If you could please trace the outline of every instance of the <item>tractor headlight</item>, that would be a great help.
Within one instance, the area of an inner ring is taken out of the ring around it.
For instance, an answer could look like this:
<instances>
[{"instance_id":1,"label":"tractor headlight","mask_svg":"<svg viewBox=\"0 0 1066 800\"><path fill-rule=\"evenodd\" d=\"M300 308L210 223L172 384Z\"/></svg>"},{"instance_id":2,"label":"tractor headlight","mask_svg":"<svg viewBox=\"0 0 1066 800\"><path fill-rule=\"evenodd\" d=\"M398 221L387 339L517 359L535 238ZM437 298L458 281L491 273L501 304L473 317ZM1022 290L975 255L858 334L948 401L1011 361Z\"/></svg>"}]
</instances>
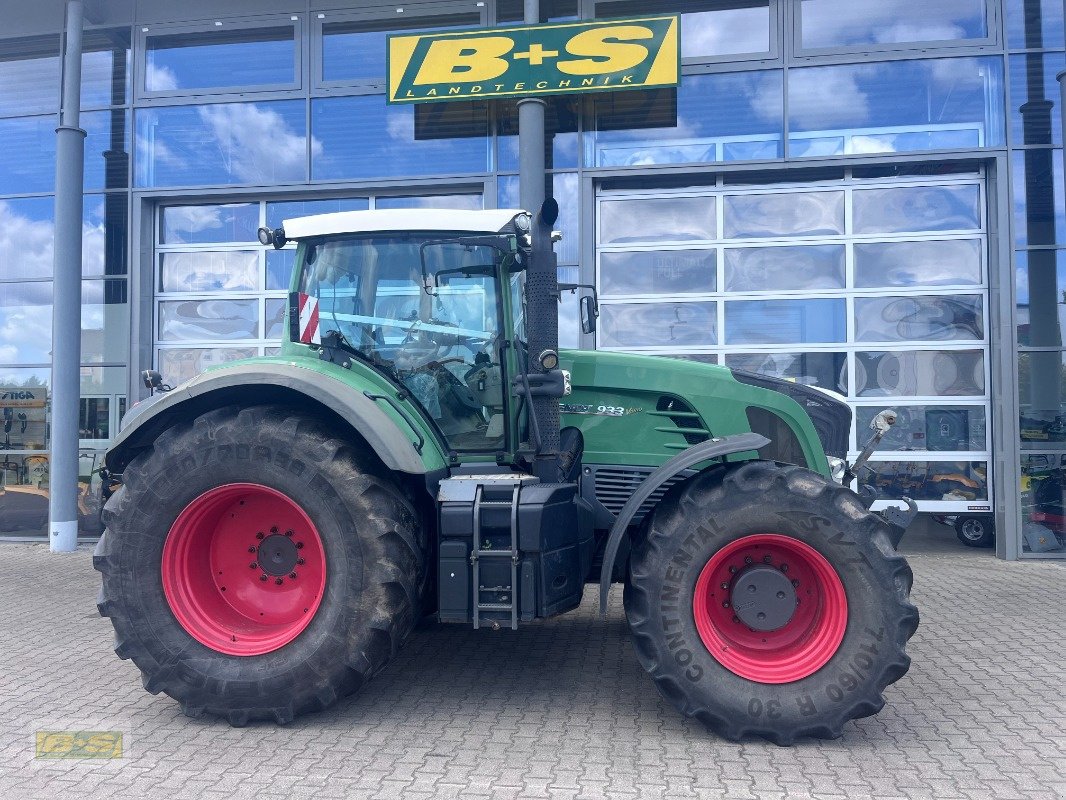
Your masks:
<instances>
[{"instance_id":1,"label":"tractor headlight","mask_svg":"<svg viewBox=\"0 0 1066 800\"><path fill-rule=\"evenodd\" d=\"M841 458L831 456L827 456L828 463L831 471L831 476L834 482L842 484L847 467L847 461Z\"/></svg>"}]
</instances>

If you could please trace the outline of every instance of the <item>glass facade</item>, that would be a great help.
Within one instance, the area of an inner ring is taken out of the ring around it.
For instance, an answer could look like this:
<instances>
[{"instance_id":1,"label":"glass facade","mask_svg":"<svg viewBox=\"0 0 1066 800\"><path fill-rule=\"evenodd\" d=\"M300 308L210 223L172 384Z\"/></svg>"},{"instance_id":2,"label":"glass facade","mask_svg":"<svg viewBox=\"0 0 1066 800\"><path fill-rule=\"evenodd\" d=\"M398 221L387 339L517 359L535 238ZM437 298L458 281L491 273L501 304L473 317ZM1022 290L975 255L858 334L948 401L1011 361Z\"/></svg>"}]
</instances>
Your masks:
<instances>
[{"instance_id":1,"label":"glass facade","mask_svg":"<svg viewBox=\"0 0 1066 800\"><path fill-rule=\"evenodd\" d=\"M856 410L853 449L874 411L890 401L904 419L874 460L885 496L910 492L929 510L995 506L1012 518L1001 555L1063 555L1066 421L1066 313L1066 206L1057 72L1066 66L1062 3L1045 0L953 0L941 2L849 0L543 0L545 21L676 13L682 16L682 79L678 88L549 98L546 190L561 202L560 278L599 284L603 314L597 336L579 334L576 296L559 304L563 345L632 350L727 364L814 383L844 393ZM388 33L520 23L518 0L393 6L341 3L276 15L243 0L218 3L210 20L154 22L149 4L134 0L128 24L86 30L82 98L86 146L82 407L85 534L98 529L89 488L140 369L156 365L172 383L214 362L276 351L294 251L263 251L254 231L295 215L367 208L517 206L517 110L512 101L390 106L384 102L385 43ZM0 39L0 245L0 363L4 433L1 489L31 510L9 515L0 499L0 535L43 535L47 496L55 134L60 72L58 28L29 38ZM1017 446L993 453L993 407L1013 408L1017 381ZM1014 298L1013 309L997 306L1000 292Z\"/></svg>"}]
</instances>

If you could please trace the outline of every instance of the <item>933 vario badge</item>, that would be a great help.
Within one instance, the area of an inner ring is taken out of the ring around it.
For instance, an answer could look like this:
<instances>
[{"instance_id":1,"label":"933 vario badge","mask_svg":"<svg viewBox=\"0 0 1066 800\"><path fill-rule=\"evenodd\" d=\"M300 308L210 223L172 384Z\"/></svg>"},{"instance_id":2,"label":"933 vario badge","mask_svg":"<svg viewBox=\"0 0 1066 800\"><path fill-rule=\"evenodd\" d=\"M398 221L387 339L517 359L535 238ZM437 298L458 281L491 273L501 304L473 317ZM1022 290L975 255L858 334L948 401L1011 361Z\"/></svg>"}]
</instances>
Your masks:
<instances>
[{"instance_id":1,"label":"933 vario badge","mask_svg":"<svg viewBox=\"0 0 1066 800\"><path fill-rule=\"evenodd\" d=\"M560 403L560 413L569 414L608 416L620 417L640 413L644 410L641 408L628 408L623 406L611 405L580 404Z\"/></svg>"}]
</instances>

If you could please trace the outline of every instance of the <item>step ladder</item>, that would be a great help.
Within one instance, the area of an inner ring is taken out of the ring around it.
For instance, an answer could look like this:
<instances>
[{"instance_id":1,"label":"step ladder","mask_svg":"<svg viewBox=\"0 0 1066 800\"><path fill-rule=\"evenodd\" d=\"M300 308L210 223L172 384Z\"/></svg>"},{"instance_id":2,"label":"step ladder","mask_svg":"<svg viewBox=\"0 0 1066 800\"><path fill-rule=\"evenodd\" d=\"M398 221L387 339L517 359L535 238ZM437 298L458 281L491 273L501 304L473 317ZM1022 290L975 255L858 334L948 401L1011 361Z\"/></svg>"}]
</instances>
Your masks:
<instances>
[{"instance_id":1,"label":"step ladder","mask_svg":"<svg viewBox=\"0 0 1066 800\"><path fill-rule=\"evenodd\" d=\"M473 628L478 629L481 623L481 613L485 611L510 612L511 628L518 629L518 604L517 600L519 551L518 546L518 516L521 481L515 481L509 501L484 499L484 487L480 484L476 487L473 506L473 545L470 556L472 571L473 603ZM483 521L483 511L492 509L509 509L510 549L483 549L482 527ZM481 559L499 559L510 558L510 586L482 586L481 581ZM482 602L482 592L494 592L498 598L503 597L509 602ZM498 620L492 620L493 624L498 625Z\"/></svg>"}]
</instances>

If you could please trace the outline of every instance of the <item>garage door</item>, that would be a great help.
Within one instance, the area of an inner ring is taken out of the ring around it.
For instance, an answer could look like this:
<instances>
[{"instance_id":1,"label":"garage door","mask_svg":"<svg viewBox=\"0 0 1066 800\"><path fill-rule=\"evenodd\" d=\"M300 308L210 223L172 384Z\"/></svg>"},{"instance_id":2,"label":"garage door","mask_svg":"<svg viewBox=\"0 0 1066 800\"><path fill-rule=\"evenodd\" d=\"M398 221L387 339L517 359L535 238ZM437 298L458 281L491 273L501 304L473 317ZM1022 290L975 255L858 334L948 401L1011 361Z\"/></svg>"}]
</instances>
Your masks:
<instances>
[{"instance_id":1,"label":"garage door","mask_svg":"<svg viewBox=\"0 0 1066 800\"><path fill-rule=\"evenodd\" d=\"M601 191L597 198L597 280L602 303L598 347L715 362L824 387L845 396L856 414L850 442L853 457L866 439L870 419L885 406L898 410L900 420L871 462L883 497L913 496L924 510L945 512L988 507L990 454L986 203L983 176L977 173L930 178L859 179L849 172L843 180L815 184L738 186L656 191Z\"/></svg>"}]
</instances>

